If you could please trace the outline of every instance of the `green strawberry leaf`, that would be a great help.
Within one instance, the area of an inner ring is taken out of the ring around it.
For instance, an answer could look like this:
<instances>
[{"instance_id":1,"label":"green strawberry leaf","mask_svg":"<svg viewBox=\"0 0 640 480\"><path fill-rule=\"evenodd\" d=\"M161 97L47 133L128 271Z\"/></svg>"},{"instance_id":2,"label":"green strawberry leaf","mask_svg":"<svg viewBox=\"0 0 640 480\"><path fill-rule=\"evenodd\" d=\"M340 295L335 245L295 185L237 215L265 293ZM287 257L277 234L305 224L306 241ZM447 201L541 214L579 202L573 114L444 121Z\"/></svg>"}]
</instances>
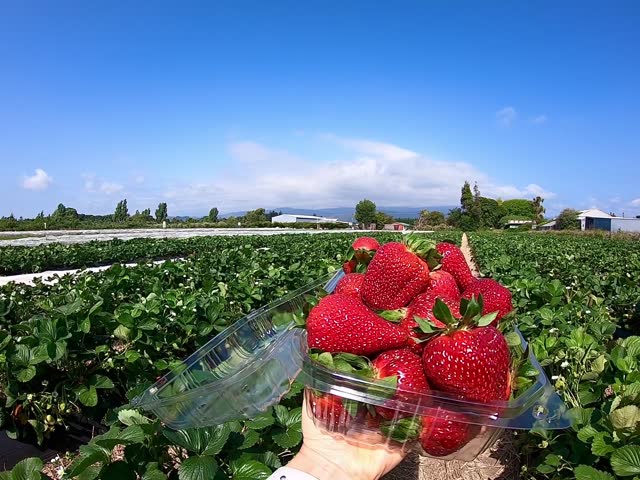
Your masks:
<instances>
[{"instance_id":1,"label":"green strawberry leaf","mask_svg":"<svg viewBox=\"0 0 640 480\"><path fill-rule=\"evenodd\" d=\"M265 412L261 413L256 416L251 420L245 423L247 427L253 430L260 430L270 426L275 423L271 407Z\"/></svg>"},{"instance_id":2,"label":"green strawberry leaf","mask_svg":"<svg viewBox=\"0 0 640 480\"><path fill-rule=\"evenodd\" d=\"M405 418L394 421L383 422L380 426L380 430L386 437L402 443L407 441L416 439L420 434L422 426L419 416L414 418Z\"/></svg>"},{"instance_id":3,"label":"green strawberry leaf","mask_svg":"<svg viewBox=\"0 0 640 480\"><path fill-rule=\"evenodd\" d=\"M603 472L592 467L584 465L578 465L574 470L576 480L615 480L615 477L609 473Z\"/></svg>"},{"instance_id":4,"label":"green strawberry leaf","mask_svg":"<svg viewBox=\"0 0 640 480\"><path fill-rule=\"evenodd\" d=\"M238 459L230 462L231 474L232 472L231 480L266 480L271 474L271 469L259 461L253 460Z\"/></svg>"},{"instance_id":5,"label":"green strawberry leaf","mask_svg":"<svg viewBox=\"0 0 640 480\"><path fill-rule=\"evenodd\" d=\"M611 465L616 475L621 476L631 476L640 474L640 446L636 445L626 445L614 451L611 456Z\"/></svg>"},{"instance_id":6,"label":"green strawberry leaf","mask_svg":"<svg viewBox=\"0 0 640 480\"><path fill-rule=\"evenodd\" d=\"M301 431L293 428L281 429L283 428L279 428L274 430L272 437L273 441L282 448L289 449L294 447L301 443L303 438Z\"/></svg>"},{"instance_id":7,"label":"green strawberry leaf","mask_svg":"<svg viewBox=\"0 0 640 480\"><path fill-rule=\"evenodd\" d=\"M178 470L178 474L179 480L211 480L215 475L218 469L218 465L215 459L210 456L192 456L182 462Z\"/></svg>"}]
</instances>

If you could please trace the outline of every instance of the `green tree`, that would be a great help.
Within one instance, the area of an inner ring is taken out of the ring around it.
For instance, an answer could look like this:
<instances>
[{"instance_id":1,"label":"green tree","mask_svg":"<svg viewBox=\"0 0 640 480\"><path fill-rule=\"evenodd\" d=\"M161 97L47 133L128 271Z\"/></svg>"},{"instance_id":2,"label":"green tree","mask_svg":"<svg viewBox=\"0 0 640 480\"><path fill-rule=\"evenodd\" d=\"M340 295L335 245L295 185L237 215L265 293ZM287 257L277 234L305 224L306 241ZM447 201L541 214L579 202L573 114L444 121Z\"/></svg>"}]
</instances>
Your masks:
<instances>
[{"instance_id":1,"label":"green tree","mask_svg":"<svg viewBox=\"0 0 640 480\"><path fill-rule=\"evenodd\" d=\"M384 212L378 211L375 216L375 221L377 230L378 229L383 229L383 228L385 224L389 224L394 222L394 218Z\"/></svg>"},{"instance_id":2,"label":"green tree","mask_svg":"<svg viewBox=\"0 0 640 480\"><path fill-rule=\"evenodd\" d=\"M282 211L278 211L272 210L266 214L267 221L272 221L273 218L277 216L282 215Z\"/></svg>"},{"instance_id":3,"label":"green tree","mask_svg":"<svg viewBox=\"0 0 640 480\"><path fill-rule=\"evenodd\" d=\"M544 220L544 214L546 210L543 205L544 199L540 196L536 196L532 201L533 208L534 210L536 223L542 223Z\"/></svg>"},{"instance_id":4,"label":"green tree","mask_svg":"<svg viewBox=\"0 0 640 480\"><path fill-rule=\"evenodd\" d=\"M255 224L267 221L265 210L264 208L259 208L252 211L248 211L245 216L245 222L248 224Z\"/></svg>"},{"instance_id":5,"label":"green tree","mask_svg":"<svg viewBox=\"0 0 640 480\"><path fill-rule=\"evenodd\" d=\"M168 216L167 204L164 202L160 202L155 212L156 221L161 222L163 222L167 220Z\"/></svg>"},{"instance_id":6,"label":"green tree","mask_svg":"<svg viewBox=\"0 0 640 480\"><path fill-rule=\"evenodd\" d=\"M124 200L119 201L116 207L113 218L114 218L114 221L122 223L126 221L129 216L127 204L127 199L122 199ZM139 211L138 214L139 216Z\"/></svg>"},{"instance_id":7,"label":"green tree","mask_svg":"<svg viewBox=\"0 0 640 480\"><path fill-rule=\"evenodd\" d=\"M506 213L504 209L496 200L485 197L480 197L479 200L481 224L482 227L491 228L502 228L503 226L501 220L505 215Z\"/></svg>"},{"instance_id":8,"label":"green tree","mask_svg":"<svg viewBox=\"0 0 640 480\"><path fill-rule=\"evenodd\" d=\"M209 222L215 223L218 221L218 217L219 213L218 208L214 207L209 211L208 217L207 218Z\"/></svg>"},{"instance_id":9,"label":"green tree","mask_svg":"<svg viewBox=\"0 0 640 480\"><path fill-rule=\"evenodd\" d=\"M533 202L525 199L513 199L502 202L502 206L505 210L507 216L512 217L522 217L533 220L536 218L536 212L533 205Z\"/></svg>"},{"instance_id":10,"label":"green tree","mask_svg":"<svg viewBox=\"0 0 640 480\"><path fill-rule=\"evenodd\" d=\"M555 228L559 230L576 230L580 228L580 222L577 217L579 212L573 209L568 208L563 210L562 210L556 220Z\"/></svg>"},{"instance_id":11,"label":"green tree","mask_svg":"<svg viewBox=\"0 0 640 480\"><path fill-rule=\"evenodd\" d=\"M419 218L416 224L416 228L422 230L435 226L445 224L445 217L442 212L436 211L422 210Z\"/></svg>"},{"instance_id":12,"label":"green tree","mask_svg":"<svg viewBox=\"0 0 640 480\"><path fill-rule=\"evenodd\" d=\"M482 226L482 220L481 215L482 217L481 203L480 198L481 200L480 191L477 183L478 182L474 183L473 196L473 203L470 212L474 222L477 226Z\"/></svg>"},{"instance_id":13,"label":"green tree","mask_svg":"<svg viewBox=\"0 0 640 480\"><path fill-rule=\"evenodd\" d=\"M460 201L461 205L461 209L463 213L470 213L473 207L474 199L469 182L466 180L461 190L461 197Z\"/></svg>"},{"instance_id":14,"label":"green tree","mask_svg":"<svg viewBox=\"0 0 640 480\"><path fill-rule=\"evenodd\" d=\"M367 199L363 199L356 205L355 210L355 218L358 223L367 226L375 222L376 220L376 207L375 203Z\"/></svg>"},{"instance_id":15,"label":"green tree","mask_svg":"<svg viewBox=\"0 0 640 480\"><path fill-rule=\"evenodd\" d=\"M54 218L55 217L62 217L65 215L66 211L66 208L61 202L53 213Z\"/></svg>"}]
</instances>

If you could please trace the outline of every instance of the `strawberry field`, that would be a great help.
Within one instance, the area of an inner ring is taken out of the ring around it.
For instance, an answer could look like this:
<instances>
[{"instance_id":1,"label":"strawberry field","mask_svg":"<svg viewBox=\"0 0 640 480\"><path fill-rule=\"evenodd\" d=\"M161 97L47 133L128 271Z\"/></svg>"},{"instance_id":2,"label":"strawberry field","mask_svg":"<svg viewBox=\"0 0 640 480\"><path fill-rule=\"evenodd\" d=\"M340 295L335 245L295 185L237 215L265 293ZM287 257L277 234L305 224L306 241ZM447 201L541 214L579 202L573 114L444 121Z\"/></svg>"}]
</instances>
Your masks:
<instances>
[{"instance_id":1,"label":"strawberry field","mask_svg":"<svg viewBox=\"0 0 640 480\"><path fill-rule=\"evenodd\" d=\"M533 350L569 406L574 420L574 429L558 435L548 436L539 431L518 438L520 450L526 454L524 471L525 477L554 479L567 478L589 479L636 478L640 475L640 368L640 269L640 242L630 240L558 235L505 234L476 233L469 236L475 257L481 272L494 277L508 286L513 293L518 312L518 323L523 334L530 339Z\"/></svg>"},{"instance_id":2,"label":"strawberry field","mask_svg":"<svg viewBox=\"0 0 640 480\"><path fill-rule=\"evenodd\" d=\"M261 479L293 455L300 443L301 389L295 387L283 402L252 421L228 423L218 427L171 431L154 419L126 406L130 399L204 343L246 313L340 267L354 234L262 237L217 237L164 241L106 242L66 247L51 246L22 249L0 248L0 272L19 272L178 256L188 258L127 268L117 265L103 272L64 278L54 285L8 285L0 289L0 423L9 436L35 443L54 445L75 429L85 428L98 435L80 449L65 475L85 479L107 478L182 479L212 478ZM574 430L558 433L534 432L516 435L525 478L576 479L640 478L640 340L637 336L640 323L640 244L634 241L575 236L475 233L469 236L479 270L507 285L513 294L519 326L558 390L572 410ZM30 458L5 478L39 478L40 460ZM459 242L462 234L448 232L429 236ZM395 233L377 235L382 242L400 238Z\"/></svg>"},{"instance_id":3,"label":"strawberry field","mask_svg":"<svg viewBox=\"0 0 640 480\"><path fill-rule=\"evenodd\" d=\"M86 452L89 460L79 460L68 474L108 477L115 471L143 474L156 465L150 475L176 474L181 464L180 454L167 461L167 448L178 445L173 451L190 456L182 470L202 456L200 467L238 478L263 478L248 467L264 473L286 459L300 442L298 396L247 424L233 423L217 429L175 433L133 411L117 409L217 333L253 309L263 305L338 268L355 234L265 237L214 237L171 241L173 254L192 253L187 259L127 268L116 264L105 272L68 276L53 285L36 284L35 288L13 283L0 288L0 403L0 423L9 436L38 444L56 444L69 431L82 426L96 432L104 431L109 440L97 440L81 449L81 458ZM77 254L66 267L91 262L90 252L108 251L110 257L131 260L131 255L154 253L159 241L139 241L63 247ZM59 258L60 246L36 247L36 252L0 248L0 258L14 260L17 250L23 259ZM108 455L115 445L127 445L124 458L110 464ZM395 233L377 235L383 241L400 238ZM460 234L449 234L439 237L460 240ZM95 462L108 463L101 471L94 466ZM4 267L4 272L15 268L15 263Z\"/></svg>"}]
</instances>

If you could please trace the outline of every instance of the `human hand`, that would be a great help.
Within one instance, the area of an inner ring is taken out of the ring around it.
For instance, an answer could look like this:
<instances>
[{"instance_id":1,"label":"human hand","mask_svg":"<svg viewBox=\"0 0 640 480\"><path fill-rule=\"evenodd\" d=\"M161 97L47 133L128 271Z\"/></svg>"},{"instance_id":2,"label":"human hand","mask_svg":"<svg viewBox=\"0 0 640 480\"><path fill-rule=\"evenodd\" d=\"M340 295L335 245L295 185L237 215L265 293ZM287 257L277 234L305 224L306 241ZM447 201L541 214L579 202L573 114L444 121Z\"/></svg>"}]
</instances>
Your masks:
<instances>
[{"instance_id":1,"label":"human hand","mask_svg":"<svg viewBox=\"0 0 640 480\"><path fill-rule=\"evenodd\" d=\"M355 443L358 438L348 440L336 438L328 433L324 433L314 425L313 418L309 415L305 399L302 410L303 445L299 453L291 460L287 466L309 474L321 480L377 480L397 466L408 453L400 448L380 447L373 447ZM380 443L385 443L380 435Z\"/></svg>"}]
</instances>

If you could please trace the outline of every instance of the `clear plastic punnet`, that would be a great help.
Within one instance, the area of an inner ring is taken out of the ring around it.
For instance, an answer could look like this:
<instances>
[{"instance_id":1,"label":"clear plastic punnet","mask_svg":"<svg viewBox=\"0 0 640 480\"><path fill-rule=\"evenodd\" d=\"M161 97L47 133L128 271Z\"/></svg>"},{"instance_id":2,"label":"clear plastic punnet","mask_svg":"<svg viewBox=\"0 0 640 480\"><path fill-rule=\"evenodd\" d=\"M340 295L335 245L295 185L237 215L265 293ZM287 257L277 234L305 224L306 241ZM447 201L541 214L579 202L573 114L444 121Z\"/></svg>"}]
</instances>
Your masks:
<instances>
[{"instance_id":1,"label":"clear plastic punnet","mask_svg":"<svg viewBox=\"0 0 640 480\"><path fill-rule=\"evenodd\" d=\"M519 332L520 345L515 348L528 357L529 366L538 371L525 390L518 391L511 400L487 404L463 400L441 392L431 391L427 394L403 393L401 401L397 399L396 390L372 380L331 370L310 358L305 329L296 328L296 317L309 308L310 300L320 295L332 292L343 275L341 271L308 285L273 303L252 312L222 332L185 360L180 367L163 377L132 402L133 406L153 412L170 428L179 429L215 425L237 419L249 419L277 403L289 390L294 379L304 384L307 411L317 427L329 434L341 437L351 442L371 446L416 448L422 454L444 459L470 461L493 444L505 429L564 429L570 425L565 406ZM429 441L445 434L448 430L465 439L456 448Z\"/></svg>"}]
</instances>

